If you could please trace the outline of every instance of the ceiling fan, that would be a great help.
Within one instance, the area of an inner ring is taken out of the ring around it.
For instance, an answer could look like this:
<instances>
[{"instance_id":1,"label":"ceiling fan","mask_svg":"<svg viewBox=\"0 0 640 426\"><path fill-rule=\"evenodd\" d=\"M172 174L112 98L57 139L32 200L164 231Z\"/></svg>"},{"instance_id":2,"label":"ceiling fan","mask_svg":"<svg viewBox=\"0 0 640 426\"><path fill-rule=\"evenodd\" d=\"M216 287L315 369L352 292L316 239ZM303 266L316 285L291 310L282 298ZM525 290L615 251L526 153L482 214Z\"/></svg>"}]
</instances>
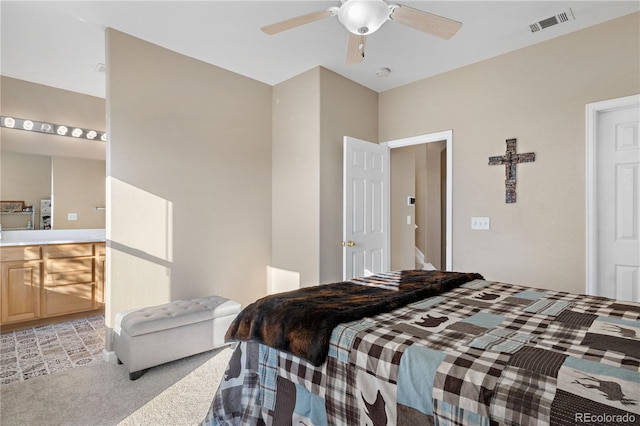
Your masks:
<instances>
[{"instance_id":1,"label":"ceiling fan","mask_svg":"<svg viewBox=\"0 0 640 426\"><path fill-rule=\"evenodd\" d=\"M386 3L382 0L341 0L341 5L337 7L331 7L325 10L315 12L296 17L262 27L261 30L267 34L272 35L299 26L323 19L328 17L337 16L342 25L351 33L349 40L346 60L347 64L355 64L363 61L365 52L366 36L376 31L382 24L388 20L394 21L443 39L450 39L460 28L463 24L453 20L403 5Z\"/></svg>"}]
</instances>

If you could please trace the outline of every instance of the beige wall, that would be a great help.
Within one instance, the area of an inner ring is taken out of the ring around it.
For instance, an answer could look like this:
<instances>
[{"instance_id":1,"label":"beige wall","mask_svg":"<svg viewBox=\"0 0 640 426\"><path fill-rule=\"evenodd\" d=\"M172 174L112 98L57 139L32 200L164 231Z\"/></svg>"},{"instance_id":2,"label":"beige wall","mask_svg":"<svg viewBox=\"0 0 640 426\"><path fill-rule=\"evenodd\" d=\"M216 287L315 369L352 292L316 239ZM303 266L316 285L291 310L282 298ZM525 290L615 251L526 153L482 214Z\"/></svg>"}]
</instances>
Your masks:
<instances>
[{"instance_id":1,"label":"beige wall","mask_svg":"<svg viewBox=\"0 0 640 426\"><path fill-rule=\"evenodd\" d=\"M378 94L327 69L321 67L320 72L321 104L320 115L320 156L321 160L320 177L320 272L319 283L328 283L342 280L343 196L343 137L348 136L374 142L378 142Z\"/></svg>"},{"instance_id":2,"label":"beige wall","mask_svg":"<svg viewBox=\"0 0 640 426\"><path fill-rule=\"evenodd\" d=\"M443 174L446 176L446 170L442 170L442 151L446 149L446 141L429 143L425 145L426 151L426 177L425 181L426 193L426 201L424 221L425 245L425 250L424 252L426 260L438 269L445 269L445 262L442 261L443 257L442 243L446 236L444 230L443 222L445 215L443 214L446 210L442 197L443 184L446 193L446 177L443 183Z\"/></svg>"},{"instance_id":3,"label":"beige wall","mask_svg":"<svg viewBox=\"0 0 640 426\"><path fill-rule=\"evenodd\" d=\"M377 142L377 93L323 68L315 68L275 86L273 90L273 188L273 227L271 292L342 280L342 156L343 136L348 135Z\"/></svg>"},{"instance_id":4,"label":"beige wall","mask_svg":"<svg viewBox=\"0 0 640 426\"><path fill-rule=\"evenodd\" d=\"M416 198L415 211L415 221L417 226L415 234L415 246L424 254L427 249L427 235L426 218L427 198L428 194L427 187L428 176L427 171L427 144L414 145L415 157L415 194Z\"/></svg>"},{"instance_id":5,"label":"beige wall","mask_svg":"<svg viewBox=\"0 0 640 426\"><path fill-rule=\"evenodd\" d=\"M107 150L107 199L110 209L107 213L107 326L112 328L114 314L122 310L162 303L177 299L217 294L234 299L245 305L267 292L267 267L271 260L271 87L239 75L175 53L114 30L107 29L107 101L109 139Z\"/></svg>"},{"instance_id":6,"label":"beige wall","mask_svg":"<svg viewBox=\"0 0 640 426\"><path fill-rule=\"evenodd\" d=\"M319 233L320 201L319 197L320 177L320 101L319 68L315 68L273 87L273 115L272 178L272 271L271 292L283 291L318 282L320 272L319 257Z\"/></svg>"},{"instance_id":7,"label":"beige wall","mask_svg":"<svg viewBox=\"0 0 640 426\"><path fill-rule=\"evenodd\" d=\"M97 210L96 207L105 208L105 188L106 168L105 161L66 157L51 157L52 182L53 192L53 229L100 229L105 228L105 210ZM68 213L75 213L78 220L68 220Z\"/></svg>"},{"instance_id":8,"label":"beige wall","mask_svg":"<svg viewBox=\"0 0 640 426\"><path fill-rule=\"evenodd\" d=\"M411 196L416 197L416 151L420 151L420 147L410 146L392 149L390 155L390 235L390 265L392 270L415 269L416 226L416 206L408 206L407 197ZM407 223L407 216L411 216L411 224Z\"/></svg>"},{"instance_id":9,"label":"beige wall","mask_svg":"<svg viewBox=\"0 0 640 426\"><path fill-rule=\"evenodd\" d=\"M453 270L480 272L488 279L583 293L585 286L585 104L592 102L640 93L640 14L633 14L520 50L380 94L380 140L387 140L453 129ZM518 152L536 152L536 162L517 166L517 204L504 204L504 166L488 166L488 156L503 155L507 138L518 138ZM471 216L490 216L491 231L470 230Z\"/></svg>"}]
</instances>

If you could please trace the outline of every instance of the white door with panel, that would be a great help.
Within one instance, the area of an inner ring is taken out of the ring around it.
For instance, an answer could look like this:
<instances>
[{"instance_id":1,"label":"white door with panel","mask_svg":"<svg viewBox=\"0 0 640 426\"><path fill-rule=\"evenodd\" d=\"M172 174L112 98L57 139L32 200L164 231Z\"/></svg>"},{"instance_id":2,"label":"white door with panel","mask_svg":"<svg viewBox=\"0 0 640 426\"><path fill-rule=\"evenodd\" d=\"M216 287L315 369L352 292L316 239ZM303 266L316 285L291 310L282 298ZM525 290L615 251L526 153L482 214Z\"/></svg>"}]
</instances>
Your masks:
<instances>
[{"instance_id":1,"label":"white door with panel","mask_svg":"<svg viewBox=\"0 0 640 426\"><path fill-rule=\"evenodd\" d=\"M389 147L345 136L344 141L344 165L343 276L345 280L360 276L366 276L389 270L389 170L390 166Z\"/></svg>"},{"instance_id":2,"label":"white door with panel","mask_svg":"<svg viewBox=\"0 0 640 426\"><path fill-rule=\"evenodd\" d=\"M597 124L596 168L596 228L597 270L595 288L597 295L624 300L640 301L640 237L639 233L640 219L640 105L633 105L598 113Z\"/></svg>"}]
</instances>

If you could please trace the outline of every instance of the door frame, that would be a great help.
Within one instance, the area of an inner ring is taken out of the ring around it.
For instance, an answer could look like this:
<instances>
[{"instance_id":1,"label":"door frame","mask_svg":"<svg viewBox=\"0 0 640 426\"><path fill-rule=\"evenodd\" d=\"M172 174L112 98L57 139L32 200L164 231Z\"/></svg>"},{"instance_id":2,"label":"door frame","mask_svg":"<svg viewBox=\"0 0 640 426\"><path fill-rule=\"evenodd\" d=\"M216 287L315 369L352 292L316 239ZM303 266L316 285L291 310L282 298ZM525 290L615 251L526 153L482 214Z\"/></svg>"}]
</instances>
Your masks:
<instances>
[{"instance_id":1,"label":"door frame","mask_svg":"<svg viewBox=\"0 0 640 426\"><path fill-rule=\"evenodd\" d=\"M446 263L445 270L452 271L453 260L452 251L452 238L453 226L452 215L453 195L452 180L453 172L453 130L447 130L445 131L437 132L382 142L381 144L387 146L391 149L442 141L446 142L447 155L446 194L447 198L446 207L446 258Z\"/></svg>"},{"instance_id":2,"label":"door frame","mask_svg":"<svg viewBox=\"0 0 640 426\"><path fill-rule=\"evenodd\" d=\"M586 294L595 295L597 290L596 286L597 268L597 220L597 194L596 157L598 138L598 116L603 113L636 105L640 105L640 94L586 104L586 150L585 154L586 162L586 251Z\"/></svg>"}]
</instances>

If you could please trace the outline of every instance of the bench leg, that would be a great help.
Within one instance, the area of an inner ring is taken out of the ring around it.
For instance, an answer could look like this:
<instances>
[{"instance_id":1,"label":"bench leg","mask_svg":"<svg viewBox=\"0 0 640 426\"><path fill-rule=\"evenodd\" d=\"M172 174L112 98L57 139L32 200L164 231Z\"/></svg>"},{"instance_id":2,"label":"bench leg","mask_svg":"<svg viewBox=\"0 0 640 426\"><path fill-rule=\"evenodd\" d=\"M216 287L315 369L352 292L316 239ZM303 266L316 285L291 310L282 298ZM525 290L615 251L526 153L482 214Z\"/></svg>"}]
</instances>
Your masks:
<instances>
[{"instance_id":1,"label":"bench leg","mask_svg":"<svg viewBox=\"0 0 640 426\"><path fill-rule=\"evenodd\" d=\"M146 371L147 370L140 370L138 371L129 373L129 379L132 381L139 379Z\"/></svg>"}]
</instances>

